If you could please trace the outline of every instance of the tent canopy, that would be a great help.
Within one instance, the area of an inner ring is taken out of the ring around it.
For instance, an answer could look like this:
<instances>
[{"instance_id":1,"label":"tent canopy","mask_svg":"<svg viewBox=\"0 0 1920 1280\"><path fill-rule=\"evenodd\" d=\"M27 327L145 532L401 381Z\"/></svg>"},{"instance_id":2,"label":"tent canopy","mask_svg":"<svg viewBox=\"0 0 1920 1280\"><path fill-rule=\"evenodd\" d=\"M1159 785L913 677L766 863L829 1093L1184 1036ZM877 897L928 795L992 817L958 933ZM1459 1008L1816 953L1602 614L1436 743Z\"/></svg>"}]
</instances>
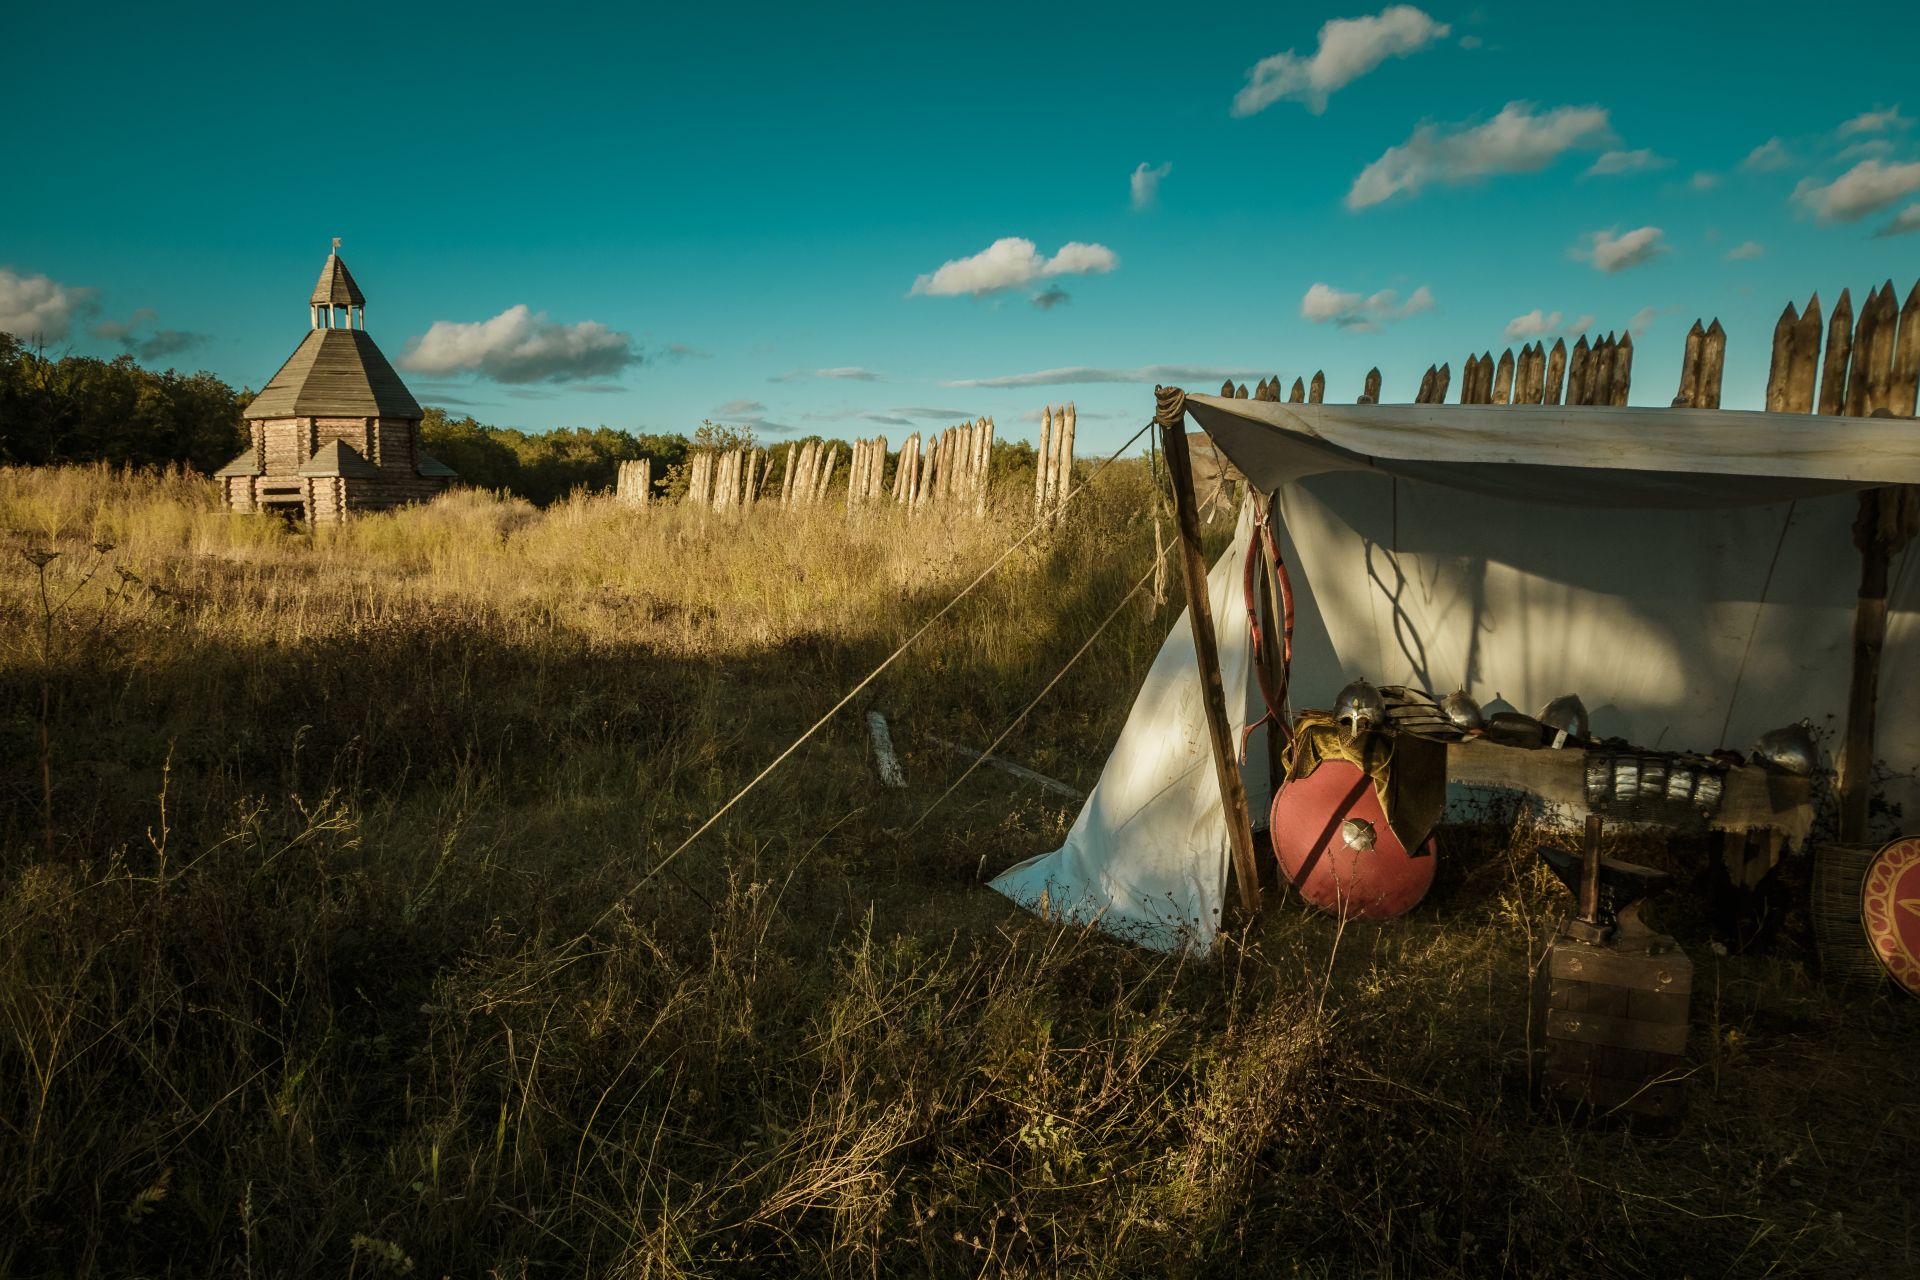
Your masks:
<instances>
[{"instance_id":1,"label":"tent canopy","mask_svg":"<svg viewBox=\"0 0 1920 1280\"><path fill-rule=\"evenodd\" d=\"M1277 494L1279 537L1297 590L1292 699L1297 707L1325 706L1351 678L1503 700L1529 713L1567 692L1586 702L1595 734L1669 750L1747 749L1761 732L1805 718L1831 748L1843 731L1860 560L1851 535L1861 488L1920 481L1920 425L1911 420L1602 406L1315 405L1188 395L1185 408L1257 490ZM994 885L1022 903L1102 925L1157 947L1207 946L1223 897L1228 844L1209 772L1190 629L1183 617L1157 660L1100 781L1062 849L1011 868ZM1877 746L1883 824L1920 813L1920 554L1907 548L1892 564ZM1242 725L1258 700L1231 561L1246 547L1246 525L1210 582L1230 719ZM1242 765L1250 794L1264 791L1265 763Z\"/></svg>"},{"instance_id":2,"label":"tent canopy","mask_svg":"<svg viewBox=\"0 0 1920 1280\"><path fill-rule=\"evenodd\" d=\"M1597 733L1669 749L1748 748L1760 732L1804 718L1836 745L1844 722L1860 561L1851 533L1861 488L1920 481L1920 425L1911 420L1684 409L1520 405L1304 405L1189 395L1186 408L1255 487L1276 492L1302 603L1294 681L1303 705L1321 705L1351 677L1468 692L1534 712L1563 692L1583 697ZM1920 572L1912 548L1893 561L1877 749L1889 798L1920 813L1920 717L1898 711L1920 707Z\"/></svg>"},{"instance_id":3,"label":"tent canopy","mask_svg":"<svg viewBox=\"0 0 1920 1280\"><path fill-rule=\"evenodd\" d=\"M1673 408L1523 405L1347 405L1279 403L1189 394L1185 407L1234 464L1264 493L1311 474L1345 470L1374 470L1479 495L1550 501L1559 506L1697 509L1785 501L1883 485L1920 482L1920 431L1911 420Z\"/></svg>"}]
</instances>

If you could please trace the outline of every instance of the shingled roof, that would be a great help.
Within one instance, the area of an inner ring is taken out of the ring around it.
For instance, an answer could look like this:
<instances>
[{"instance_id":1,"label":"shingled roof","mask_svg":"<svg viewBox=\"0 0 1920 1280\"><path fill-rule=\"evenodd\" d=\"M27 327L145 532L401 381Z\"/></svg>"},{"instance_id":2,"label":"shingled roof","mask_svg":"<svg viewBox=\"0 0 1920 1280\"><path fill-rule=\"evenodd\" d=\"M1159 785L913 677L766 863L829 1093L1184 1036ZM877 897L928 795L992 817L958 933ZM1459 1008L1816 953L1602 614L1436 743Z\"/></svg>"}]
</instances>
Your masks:
<instances>
[{"instance_id":1,"label":"shingled roof","mask_svg":"<svg viewBox=\"0 0 1920 1280\"><path fill-rule=\"evenodd\" d=\"M324 265L310 303L316 306L347 306L364 307L364 296L342 260L335 254L330 254Z\"/></svg>"},{"instance_id":2,"label":"shingled roof","mask_svg":"<svg viewBox=\"0 0 1920 1280\"><path fill-rule=\"evenodd\" d=\"M423 410L365 330L342 328L311 329L297 349L243 413L246 419L322 416L421 419Z\"/></svg>"},{"instance_id":3,"label":"shingled roof","mask_svg":"<svg viewBox=\"0 0 1920 1280\"><path fill-rule=\"evenodd\" d=\"M345 442L336 439L322 444L312 457L298 469L297 474L303 477L342 477L376 479L382 476L381 470Z\"/></svg>"}]
</instances>

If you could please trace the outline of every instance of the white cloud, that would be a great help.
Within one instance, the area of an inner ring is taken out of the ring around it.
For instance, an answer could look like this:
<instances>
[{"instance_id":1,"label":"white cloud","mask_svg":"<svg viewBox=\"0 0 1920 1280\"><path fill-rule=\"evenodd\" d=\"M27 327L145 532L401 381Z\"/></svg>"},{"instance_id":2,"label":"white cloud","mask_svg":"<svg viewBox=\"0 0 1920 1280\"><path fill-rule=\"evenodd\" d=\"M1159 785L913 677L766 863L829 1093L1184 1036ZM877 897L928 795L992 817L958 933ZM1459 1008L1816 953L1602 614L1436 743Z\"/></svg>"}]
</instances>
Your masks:
<instances>
[{"instance_id":1,"label":"white cloud","mask_svg":"<svg viewBox=\"0 0 1920 1280\"><path fill-rule=\"evenodd\" d=\"M879 374L861 367L835 367L814 369L795 369L769 378L769 382L790 382L811 379L841 380L867 382L878 382L882 380Z\"/></svg>"},{"instance_id":2,"label":"white cloud","mask_svg":"<svg viewBox=\"0 0 1920 1280\"><path fill-rule=\"evenodd\" d=\"M1504 334L1507 339L1527 339L1545 336L1559 330L1565 315L1559 311L1545 313L1539 308L1528 313L1515 317L1506 324Z\"/></svg>"},{"instance_id":3,"label":"white cloud","mask_svg":"<svg viewBox=\"0 0 1920 1280\"><path fill-rule=\"evenodd\" d=\"M98 290L88 287L65 286L43 274L22 275L6 267L0 267L0 332L10 333L24 342L59 343L68 338L74 319L97 311Z\"/></svg>"},{"instance_id":4,"label":"white cloud","mask_svg":"<svg viewBox=\"0 0 1920 1280\"><path fill-rule=\"evenodd\" d=\"M1603 148L1615 140L1607 110L1596 106L1560 107L1536 114L1531 103L1510 102L1493 118L1478 125L1422 123L1405 143L1391 148L1359 174L1346 197L1347 207L1357 210L1375 205L1400 194L1414 195L1430 184L1460 185L1494 174L1541 171L1568 150Z\"/></svg>"},{"instance_id":5,"label":"white cloud","mask_svg":"<svg viewBox=\"0 0 1920 1280\"><path fill-rule=\"evenodd\" d=\"M1592 328L1597 320L1595 315L1588 313L1581 316L1565 327L1564 332L1575 334L1583 333Z\"/></svg>"},{"instance_id":6,"label":"white cloud","mask_svg":"<svg viewBox=\"0 0 1920 1280\"><path fill-rule=\"evenodd\" d=\"M1048 369L1028 373L946 381L940 385L951 388L1018 388L1044 386L1123 383L1188 385L1205 390L1225 379L1255 380L1266 375L1257 370L1224 366L1151 365L1131 368L1109 368L1078 366Z\"/></svg>"},{"instance_id":7,"label":"white cloud","mask_svg":"<svg viewBox=\"0 0 1920 1280\"><path fill-rule=\"evenodd\" d=\"M1793 159L1782 139L1773 136L1766 142L1754 148L1743 160L1740 167L1744 170L1752 172L1774 172L1791 166Z\"/></svg>"},{"instance_id":8,"label":"white cloud","mask_svg":"<svg viewBox=\"0 0 1920 1280\"><path fill-rule=\"evenodd\" d=\"M1712 190L1719 186L1722 180L1720 175L1705 171L1697 171L1691 175L1688 185L1692 191L1703 193Z\"/></svg>"},{"instance_id":9,"label":"white cloud","mask_svg":"<svg viewBox=\"0 0 1920 1280\"><path fill-rule=\"evenodd\" d=\"M1875 233L1875 238L1886 238L1920 231L1920 203L1909 206L1901 211L1884 227Z\"/></svg>"},{"instance_id":10,"label":"white cloud","mask_svg":"<svg viewBox=\"0 0 1920 1280\"><path fill-rule=\"evenodd\" d=\"M590 320L570 325L549 322L545 313L535 313L522 303L481 322L435 321L426 334L408 341L399 364L411 371L435 375L473 373L501 383L558 382L612 376L641 360L630 335Z\"/></svg>"},{"instance_id":11,"label":"white cloud","mask_svg":"<svg viewBox=\"0 0 1920 1280\"><path fill-rule=\"evenodd\" d=\"M1467 50L1476 50L1482 47L1484 42L1480 36L1470 34L1461 36L1458 43L1460 47Z\"/></svg>"},{"instance_id":12,"label":"white cloud","mask_svg":"<svg viewBox=\"0 0 1920 1280\"><path fill-rule=\"evenodd\" d=\"M1866 133L1879 133L1907 127L1912 121L1900 114L1899 103L1885 110L1865 112L1841 124L1836 131L1837 137L1844 138Z\"/></svg>"},{"instance_id":13,"label":"white cloud","mask_svg":"<svg viewBox=\"0 0 1920 1280\"><path fill-rule=\"evenodd\" d=\"M1883 157L1893 154L1896 150L1895 143L1890 139L1883 137L1865 138L1841 148L1834 157L1836 161L1844 163L1866 158Z\"/></svg>"},{"instance_id":14,"label":"white cloud","mask_svg":"<svg viewBox=\"0 0 1920 1280\"><path fill-rule=\"evenodd\" d=\"M918 276L909 295L946 296L969 295L977 297L999 291L1027 286L1040 280L1066 275L1097 274L1113 271L1118 263L1117 256L1104 245L1068 242L1050 259L1040 254L1033 241L1018 237L1005 237L973 256L949 261L932 273Z\"/></svg>"},{"instance_id":15,"label":"white cloud","mask_svg":"<svg viewBox=\"0 0 1920 1280\"><path fill-rule=\"evenodd\" d=\"M1835 180L1823 185L1810 178L1805 179L1794 189L1793 199L1824 222L1853 222L1920 190L1920 161L1890 165L1872 158L1862 161Z\"/></svg>"},{"instance_id":16,"label":"white cloud","mask_svg":"<svg viewBox=\"0 0 1920 1280\"><path fill-rule=\"evenodd\" d=\"M1449 25L1438 23L1418 8L1405 4L1390 6L1377 15L1327 21L1319 30L1319 45L1312 57L1303 57L1290 50L1261 59L1247 74L1247 82L1236 95L1231 113L1238 118L1252 115L1285 98L1301 101L1314 115L1324 112L1329 95L1379 66L1387 57L1405 57L1450 34Z\"/></svg>"},{"instance_id":17,"label":"white cloud","mask_svg":"<svg viewBox=\"0 0 1920 1280\"><path fill-rule=\"evenodd\" d=\"M1725 261L1743 261L1757 259L1764 255L1765 249L1758 241L1747 240L1727 252L1725 256Z\"/></svg>"},{"instance_id":18,"label":"white cloud","mask_svg":"<svg viewBox=\"0 0 1920 1280\"><path fill-rule=\"evenodd\" d=\"M1302 317L1315 324L1330 323L1338 327L1370 332L1382 325L1433 309L1435 301L1429 288L1422 284L1401 304L1394 289L1385 289L1370 295L1338 290L1316 281L1301 299L1300 313Z\"/></svg>"},{"instance_id":19,"label":"white cloud","mask_svg":"<svg viewBox=\"0 0 1920 1280\"><path fill-rule=\"evenodd\" d=\"M1134 210L1144 210L1152 207L1156 203L1159 183L1170 174L1172 167L1170 161L1151 167L1145 162L1141 162L1132 173L1130 179L1131 203Z\"/></svg>"},{"instance_id":20,"label":"white cloud","mask_svg":"<svg viewBox=\"0 0 1920 1280\"><path fill-rule=\"evenodd\" d=\"M1662 229L1654 226L1645 226L1617 235L1611 230L1596 231L1587 238L1587 244L1574 248L1573 256L1578 259L1590 261L1596 269L1611 274L1644 264L1667 251Z\"/></svg>"},{"instance_id":21,"label":"white cloud","mask_svg":"<svg viewBox=\"0 0 1920 1280\"><path fill-rule=\"evenodd\" d=\"M1661 314L1661 310L1651 305L1647 305L1638 310L1628 321L1627 328L1634 337L1641 337L1649 330Z\"/></svg>"},{"instance_id":22,"label":"white cloud","mask_svg":"<svg viewBox=\"0 0 1920 1280\"><path fill-rule=\"evenodd\" d=\"M1668 167L1672 162L1649 149L1625 150L1608 150L1600 155L1586 171L1584 176L1608 176L1649 171Z\"/></svg>"}]
</instances>

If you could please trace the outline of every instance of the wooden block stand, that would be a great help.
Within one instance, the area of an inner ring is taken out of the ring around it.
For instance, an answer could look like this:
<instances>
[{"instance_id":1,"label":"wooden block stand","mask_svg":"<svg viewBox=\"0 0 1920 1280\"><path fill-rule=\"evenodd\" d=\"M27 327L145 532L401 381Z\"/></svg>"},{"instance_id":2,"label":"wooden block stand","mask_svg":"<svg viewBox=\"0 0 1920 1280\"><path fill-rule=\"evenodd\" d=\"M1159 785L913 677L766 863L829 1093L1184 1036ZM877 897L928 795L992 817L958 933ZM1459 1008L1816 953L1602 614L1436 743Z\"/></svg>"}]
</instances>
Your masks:
<instances>
[{"instance_id":1,"label":"wooden block stand","mask_svg":"<svg viewBox=\"0 0 1920 1280\"><path fill-rule=\"evenodd\" d=\"M1543 1100L1591 1116L1672 1123L1681 1115L1692 974L1692 962L1674 941L1624 917L1614 937L1598 943L1583 941L1562 924L1534 975L1532 1034L1535 1074Z\"/></svg>"}]
</instances>

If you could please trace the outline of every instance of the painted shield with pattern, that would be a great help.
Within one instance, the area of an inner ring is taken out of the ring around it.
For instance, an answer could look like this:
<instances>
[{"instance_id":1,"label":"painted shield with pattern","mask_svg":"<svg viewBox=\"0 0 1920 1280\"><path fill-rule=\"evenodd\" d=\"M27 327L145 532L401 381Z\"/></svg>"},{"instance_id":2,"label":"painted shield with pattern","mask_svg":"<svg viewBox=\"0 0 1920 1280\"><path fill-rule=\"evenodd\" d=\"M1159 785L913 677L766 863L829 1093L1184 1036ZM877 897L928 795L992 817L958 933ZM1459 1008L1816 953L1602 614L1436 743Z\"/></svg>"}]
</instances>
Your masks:
<instances>
[{"instance_id":1,"label":"painted shield with pattern","mask_svg":"<svg viewBox=\"0 0 1920 1280\"><path fill-rule=\"evenodd\" d=\"M1325 760L1309 775L1289 781L1280 789L1271 809L1269 835L1283 874L1305 900L1325 912L1351 919L1385 919L1401 915L1419 903L1431 888L1435 871L1435 843L1430 836L1416 853L1408 853L1388 824L1371 779L1358 767L1343 760Z\"/></svg>"},{"instance_id":2,"label":"painted shield with pattern","mask_svg":"<svg viewBox=\"0 0 1920 1280\"><path fill-rule=\"evenodd\" d=\"M1920 835L1893 840L1878 853L1868 869L1862 886L1862 918L1873 952L1896 983L1911 995L1920 996Z\"/></svg>"}]
</instances>

